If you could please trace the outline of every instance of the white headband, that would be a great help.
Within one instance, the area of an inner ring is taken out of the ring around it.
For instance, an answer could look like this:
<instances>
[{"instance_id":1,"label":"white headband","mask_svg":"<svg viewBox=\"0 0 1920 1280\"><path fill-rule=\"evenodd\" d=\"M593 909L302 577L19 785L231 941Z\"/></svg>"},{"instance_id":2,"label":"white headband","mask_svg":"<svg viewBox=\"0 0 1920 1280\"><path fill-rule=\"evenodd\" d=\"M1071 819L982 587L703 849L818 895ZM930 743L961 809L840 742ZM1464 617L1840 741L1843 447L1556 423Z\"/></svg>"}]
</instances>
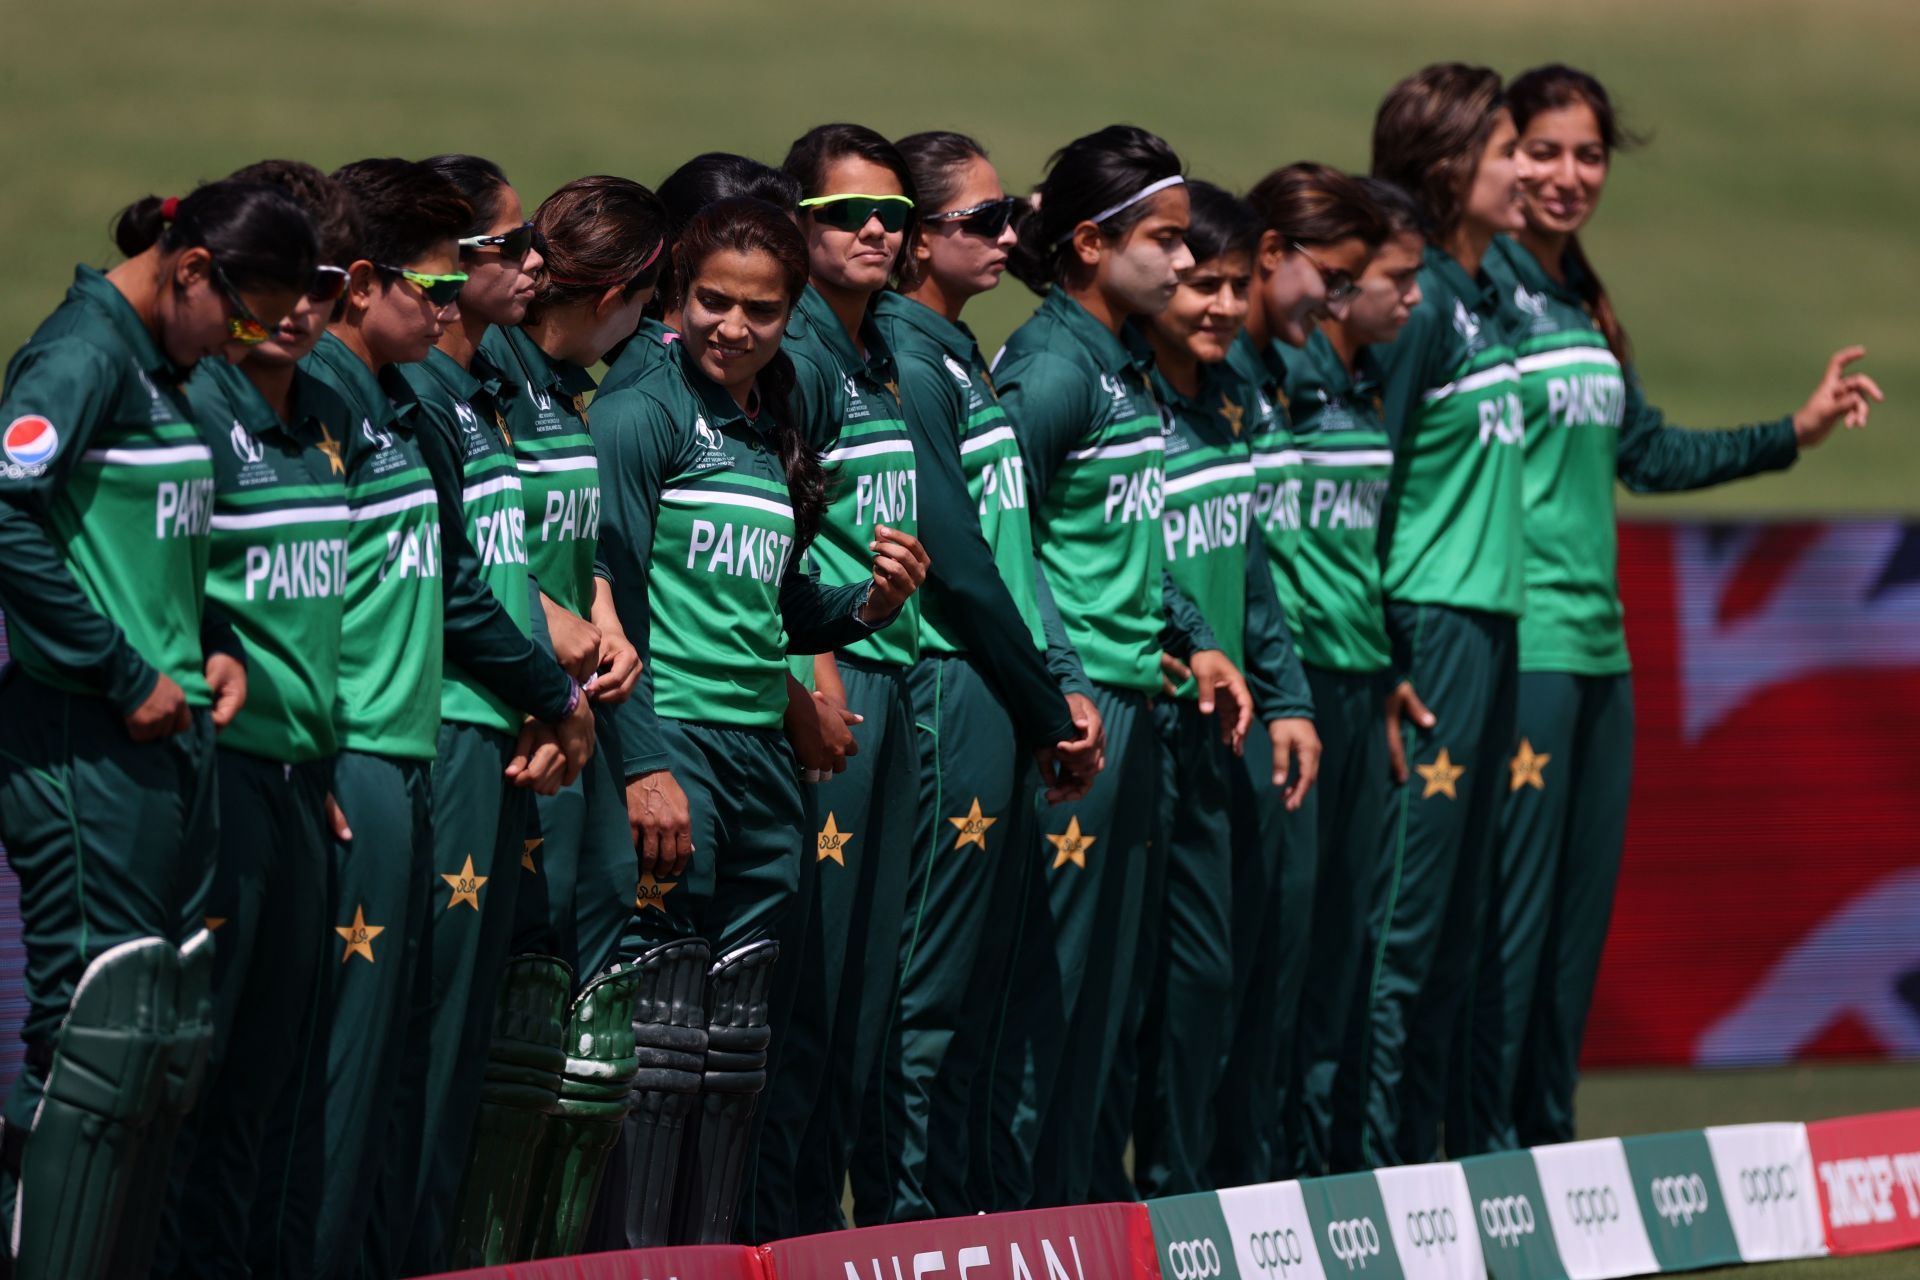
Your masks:
<instances>
[{"instance_id":1,"label":"white headband","mask_svg":"<svg viewBox=\"0 0 1920 1280\"><path fill-rule=\"evenodd\" d=\"M1098 225L1127 209L1168 188L1184 184L1184 177L1177 174L1148 185L1130 197L1089 218L1078 220L1075 225L1075 230L1080 222L1091 222ZM1064 244L1071 240L1074 233L1071 229L1067 234L1061 237L1055 244Z\"/></svg>"}]
</instances>

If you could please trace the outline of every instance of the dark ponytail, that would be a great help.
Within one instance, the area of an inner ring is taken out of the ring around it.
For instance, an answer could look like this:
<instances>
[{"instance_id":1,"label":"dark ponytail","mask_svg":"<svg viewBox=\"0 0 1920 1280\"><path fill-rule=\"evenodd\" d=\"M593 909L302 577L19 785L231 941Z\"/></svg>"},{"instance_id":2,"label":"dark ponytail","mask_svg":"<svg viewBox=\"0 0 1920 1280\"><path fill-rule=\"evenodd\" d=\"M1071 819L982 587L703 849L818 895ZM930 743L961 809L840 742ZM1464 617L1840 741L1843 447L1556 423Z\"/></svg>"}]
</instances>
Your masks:
<instances>
[{"instance_id":1,"label":"dark ponytail","mask_svg":"<svg viewBox=\"0 0 1920 1280\"><path fill-rule=\"evenodd\" d=\"M783 274L789 308L798 302L810 276L807 245L789 213L765 201L747 196L719 200L700 209L679 233L672 248L672 276L680 305L704 261L717 252L764 253L774 259ZM795 521L795 557L804 551L817 536L826 510L826 480L821 460L793 423L789 410L797 380L790 357L781 349L761 372L756 382L763 420L770 421L773 444L784 468Z\"/></svg>"},{"instance_id":2,"label":"dark ponytail","mask_svg":"<svg viewBox=\"0 0 1920 1280\"><path fill-rule=\"evenodd\" d=\"M1010 253L1008 269L1034 292L1042 295L1067 279L1073 263L1064 250L1078 224L1134 197L1151 184L1181 175L1181 159L1166 142L1146 130L1127 125L1112 125L1068 143L1049 159L1045 178L1033 194L1029 208L1016 214L1018 241ZM1145 217L1150 204L1143 200L1116 212L1099 223L1102 234L1110 238L1122 237Z\"/></svg>"},{"instance_id":3,"label":"dark ponytail","mask_svg":"<svg viewBox=\"0 0 1920 1280\"><path fill-rule=\"evenodd\" d=\"M168 253L196 247L206 249L234 288L303 290L311 283L318 252L314 228L305 210L282 189L264 184L224 180L203 185L177 201L150 195L125 208L117 217L112 231L116 245L125 256L132 258L156 246Z\"/></svg>"},{"instance_id":4,"label":"dark ponytail","mask_svg":"<svg viewBox=\"0 0 1920 1280\"><path fill-rule=\"evenodd\" d=\"M1641 145L1646 139L1623 128L1604 86L1591 74L1560 64L1549 64L1524 72L1507 87L1507 99L1517 127L1523 134L1529 121L1540 113L1584 103L1594 114L1609 161L1614 153ZM1617 360L1624 366L1631 362L1631 342L1604 286L1588 260L1576 236L1570 236L1566 250L1566 266L1590 314Z\"/></svg>"}]
</instances>

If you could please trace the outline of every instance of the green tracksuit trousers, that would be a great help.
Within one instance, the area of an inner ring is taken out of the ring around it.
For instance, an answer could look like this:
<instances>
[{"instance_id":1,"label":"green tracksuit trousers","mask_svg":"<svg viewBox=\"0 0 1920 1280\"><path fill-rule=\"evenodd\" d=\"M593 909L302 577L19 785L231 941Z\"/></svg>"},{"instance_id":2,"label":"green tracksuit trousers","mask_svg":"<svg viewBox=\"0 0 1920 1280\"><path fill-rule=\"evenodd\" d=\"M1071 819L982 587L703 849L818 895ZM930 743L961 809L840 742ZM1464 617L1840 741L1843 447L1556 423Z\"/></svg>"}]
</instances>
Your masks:
<instances>
[{"instance_id":1,"label":"green tracksuit trousers","mask_svg":"<svg viewBox=\"0 0 1920 1280\"><path fill-rule=\"evenodd\" d=\"M1303 982L1317 925L1312 912L1318 871L1316 826L1320 807L1319 786L1309 791L1299 810L1285 810L1285 789L1272 786L1272 742L1264 724L1256 721L1247 737L1244 758L1234 772L1232 802L1234 866L1231 921L1234 977L1232 1042L1214 1099L1213 1114L1219 1126L1205 1182L1210 1187L1247 1185L1291 1176L1289 1148L1283 1138L1284 1120L1291 1108L1289 1059L1297 1034Z\"/></svg>"},{"instance_id":2,"label":"green tracksuit trousers","mask_svg":"<svg viewBox=\"0 0 1920 1280\"><path fill-rule=\"evenodd\" d=\"M1574 1135L1573 1102L1582 1037L1603 951L1623 850L1632 777L1634 715L1631 676L1586 677L1554 672L1523 672L1519 678L1518 729L1504 784L1500 839L1494 877L1490 928L1485 935L1473 1022L1475 1133L1486 1150L1572 1141Z\"/></svg>"},{"instance_id":3,"label":"green tracksuit trousers","mask_svg":"<svg viewBox=\"0 0 1920 1280\"><path fill-rule=\"evenodd\" d=\"M1043 963L1018 970L1034 988L1017 999L1027 1077L1022 1107L1035 1118L1020 1123L1032 1142L1033 1207L1085 1203L1092 1189L1099 1119L1124 1028L1140 945L1149 853L1157 817L1160 753L1151 700L1140 692L1095 685L1095 703L1106 725L1106 766L1085 798L1068 804L1042 806L1039 816L1053 954Z\"/></svg>"},{"instance_id":4,"label":"green tracksuit trousers","mask_svg":"<svg viewBox=\"0 0 1920 1280\"><path fill-rule=\"evenodd\" d=\"M1290 1060L1290 1104L1281 1126L1290 1152L1284 1176L1318 1176L1359 1167L1362 1123L1357 1105L1350 1113L1336 1112L1336 1089L1344 1046L1355 1026L1354 1004L1369 978L1372 955L1367 946L1367 924L1380 848L1380 832L1391 788L1390 763L1383 721L1385 673L1351 673L1305 666L1314 701L1316 728L1324 749L1315 790L1318 866L1308 915L1311 922ZM1364 1098L1363 1077L1353 1094Z\"/></svg>"},{"instance_id":5,"label":"green tracksuit trousers","mask_svg":"<svg viewBox=\"0 0 1920 1280\"><path fill-rule=\"evenodd\" d=\"M1388 621L1397 664L1438 719L1434 730L1405 729L1411 780L1396 788L1388 809L1369 932L1373 958L1368 993L1368 1033L1362 1052L1369 1086L1362 1157L1370 1166L1422 1163L1439 1156L1444 1122L1449 1150L1473 1150L1469 1110L1462 1105L1469 1085L1460 1020L1469 1014L1506 769L1513 733L1518 674L1515 618L1468 610L1389 602Z\"/></svg>"},{"instance_id":6,"label":"green tracksuit trousers","mask_svg":"<svg viewBox=\"0 0 1920 1280\"><path fill-rule=\"evenodd\" d=\"M780 1073L769 1086L768 1122L762 1141L763 1173L777 1177L764 1163L778 1159L781 1145L792 1143L793 1232L805 1235L844 1227L842 1197L868 1086L876 1075L899 967L899 942L917 819L918 751L907 668L846 658L838 660L850 708L865 719L853 729L859 749L844 772L818 785L814 799L820 825L814 843L818 932L810 936ZM759 1180L755 1192L764 1198L775 1186Z\"/></svg>"},{"instance_id":7,"label":"green tracksuit trousers","mask_svg":"<svg viewBox=\"0 0 1920 1280\"><path fill-rule=\"evenodd\" d=\"M965 655L926 657L908 675L918 747L918 829L912 851L906 916L900 939L900 974L875 1088L871 1089L853 1174L856 1214L862 1225L964 1215L985 1209L970 1184L990 1184L994 1129L1008 1126L1005 1108L996 1127L990 1099L982 1099L985 1115L974 1117L975 1091L986 1094L1001 999L1012 968L1015 906L1027 888L1034 858L1033 769L999 693Z\"/></svg>"},{"instance_id":8,"label":"green tracksuit trousers","mask_svg":"<svg viewBox=\"0 0 1920 1280\"><path fill-rule=\"evenodd\" d=\"M332 949L322 939L327 926L329 841L324 802L332 784L333 760L287 764L223 748L216 751L221 851L205 913L216 944L214 969L215 1035L204 1094L182 1133L173 1159L168 1216L155 1265L156 1276L248 1277L253 1213L261 1191L267 1123L299 1078L312 1032L314 993Z\"/></svg>"}]
</instances>

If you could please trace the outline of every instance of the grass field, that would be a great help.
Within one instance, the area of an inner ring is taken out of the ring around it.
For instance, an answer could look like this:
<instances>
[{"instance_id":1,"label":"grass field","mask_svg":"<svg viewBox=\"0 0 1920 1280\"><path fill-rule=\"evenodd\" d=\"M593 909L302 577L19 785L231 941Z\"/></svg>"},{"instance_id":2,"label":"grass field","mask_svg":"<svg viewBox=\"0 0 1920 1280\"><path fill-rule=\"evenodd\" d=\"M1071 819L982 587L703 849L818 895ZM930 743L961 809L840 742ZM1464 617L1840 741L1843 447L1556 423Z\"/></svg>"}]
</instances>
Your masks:
<instances>
[{"instance_id":1,"label":"grass field","mask_svg":"<svg viewBox=\"0 0 1920 1280\"><path fill-rule=\"evenodd\" d=\"M75 0L8 5L0 66L0 231L17 265L0 302L0 348L11 351L59 296L74 260L108 261L107 217L134 195L176 192L266 154L290 154L329 166L363 155L475 150L499 160L532 199L581 172L614 171L652 182L698 149L733 148L777 162L796 133L822 119L853 118L894 134L937 125L974 131L994 152L1011 187L1026 188L1059 142L1116 118L1148 125L1171 139L1197 175L1244 187L1273 165L1305 157L1364 167L1373 105L1397 77L1431 59L1465 57L1513 72L1545 59L1569 60L1600 73L1654 145L1624 160L1590 244L1636 337L1650 393L1680 421L1707 426L1779 413L1799 404L1830 347L1861 340L1894 402L1867 436L1844 440L1785 477L1661 503L1659 511L1919 512L1910 406L1920 394L1920 323L1909 297L1920 276L1913 215L1920 206L1920 94L1909 63L1920 42L1920 7L1907 0L1635 0L1546 6L1506 0L1443 6L1399 0L1312 6L1264 0L1195 0L1191 3L982 0L950 5L721 0L691 6L631 0L386 0L307 5L209 0ZM1034 304L1011 280L971 318L989 350Z\"/></svg>"}]
</instances>

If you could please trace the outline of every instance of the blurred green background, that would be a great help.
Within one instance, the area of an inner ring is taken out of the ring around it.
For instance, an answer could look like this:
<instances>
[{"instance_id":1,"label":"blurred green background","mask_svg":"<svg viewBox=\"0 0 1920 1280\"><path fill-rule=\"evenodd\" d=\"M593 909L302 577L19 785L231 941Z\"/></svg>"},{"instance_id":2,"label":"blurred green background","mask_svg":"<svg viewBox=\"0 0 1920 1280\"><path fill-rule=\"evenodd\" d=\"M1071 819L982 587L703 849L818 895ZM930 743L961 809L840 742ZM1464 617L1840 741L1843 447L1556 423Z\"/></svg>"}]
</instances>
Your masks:
<instances>
[{"instance_id":1,"label":"blurred green background","mask_svg":"<svg viewBox=\"0 0 1920 1280\"><path fill-rule=\"evenodd\" d=\"M1374 104L1396 79L1427 61L1460 57L1514 73L1543 60L1566 60L1598 73L1652 145L1621 160L1589 246L1635 338L1650 395L1681 423L1715 426L1789 411L1807 395L1830 348L1861 341L1890 400L1869 431L1838 440L1791 473L1704 495L1632 504L1633 512L1916 512L1920 455L1907 408L1920 393L1920 322L1911 299L1920 280L1920 151L1920 5L1910 0L1631 0L1550 6L1495 0L1466 5L1364 0L1306 6L1262 0L967 0L887 6L838 0L713 0L691 5L642 0L333 0L324 4L215 0L7 0L0 8L0 238L13 245L14 277L0 298L0 347L10 352L57 301L75 260L109 263L108 217L136 195L175 193L265 155L299 156L327 167L365 155L471 150L500 161L532 204L559 183L587 172L618 172L651 184L699 149L734 149L777 163L792 137L821 120L855 119L895 136L936 125L973 132L991 149L1010 188L1026 190L1059 143L1115 119L1139 123L1166 135L1197 175L1243 188L1272 167L1301 157L1364 168ZM969 315L989 354L1035 301L1011 279Z\"/></svg>"}]
</instances>

